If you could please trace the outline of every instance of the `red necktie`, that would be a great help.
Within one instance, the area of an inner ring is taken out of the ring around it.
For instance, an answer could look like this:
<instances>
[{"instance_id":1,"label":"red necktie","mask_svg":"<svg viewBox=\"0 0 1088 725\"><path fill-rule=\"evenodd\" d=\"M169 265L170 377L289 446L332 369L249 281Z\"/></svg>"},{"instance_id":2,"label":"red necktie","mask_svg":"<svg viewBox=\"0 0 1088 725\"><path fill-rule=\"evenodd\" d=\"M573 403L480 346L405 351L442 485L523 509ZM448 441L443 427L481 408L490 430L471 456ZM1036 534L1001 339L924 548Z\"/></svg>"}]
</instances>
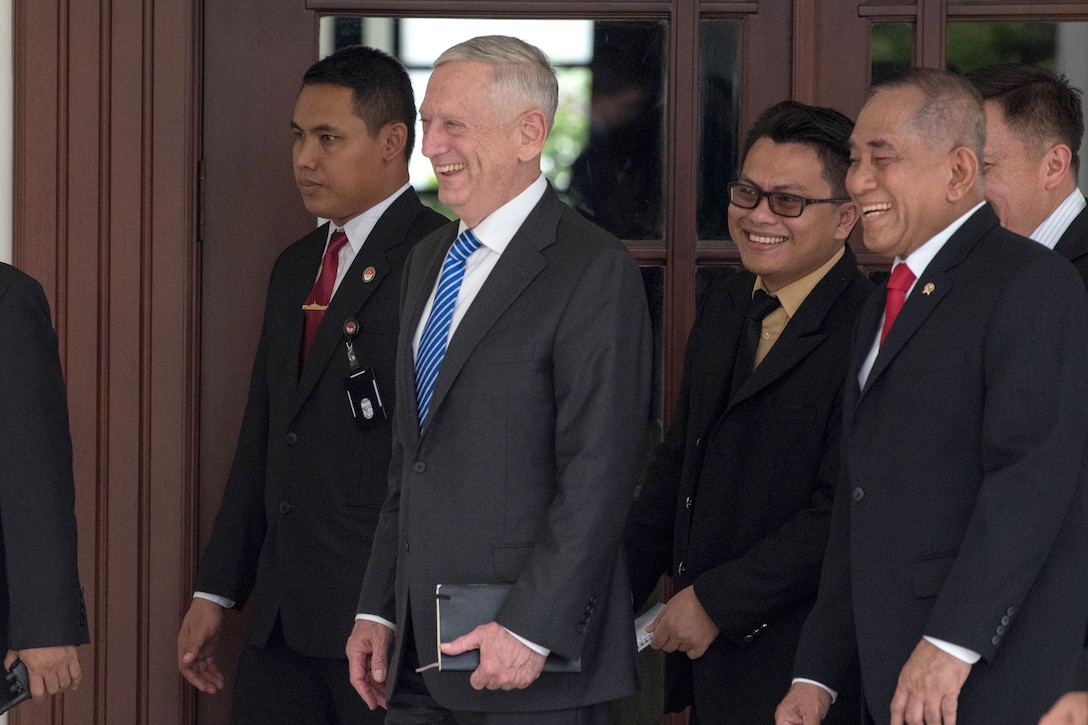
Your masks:
<instances>
[{"instance_id":1,"label":"red necktie","mask_svg":"<svg viewBox=\"0 0 1088 725\"><path fill-rule=\"evenodd\" d=\"M304 364L315 339L318 327L330 302L338 268L338 253L348 240L343 230L337 230L331 236L323 257L321 271L302 308L304 312L304 332L300 355L300 371Z\"/></svg>"},{"instance_id":2,"label":"red necktie","mask_svg":"<svg viewBox=\"0 0 1088 725\"><path fill-rule=\"evenodd\" d=\"M884 322L880 339L881 346L892 325L904 304L906 292L914 282L915 276L905 263L897 263L892 271L887 286L887 291Z\"/></svg>"}]
</instances>

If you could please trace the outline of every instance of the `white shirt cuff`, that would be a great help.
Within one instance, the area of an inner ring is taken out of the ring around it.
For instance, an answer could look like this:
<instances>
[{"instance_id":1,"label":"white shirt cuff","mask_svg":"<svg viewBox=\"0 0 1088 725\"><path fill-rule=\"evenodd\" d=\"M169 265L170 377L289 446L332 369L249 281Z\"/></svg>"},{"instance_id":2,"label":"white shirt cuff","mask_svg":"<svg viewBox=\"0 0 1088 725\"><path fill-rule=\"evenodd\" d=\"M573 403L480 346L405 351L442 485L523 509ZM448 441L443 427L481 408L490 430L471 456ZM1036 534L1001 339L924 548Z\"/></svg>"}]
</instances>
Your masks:
<instances>
[{"instance_id":1,"label":"white shirt cuff","mask_svg":"<svg viewBox=\"0 0 1088 725\"><path fill-rule=\"evenodd\" d=\"M837 692L833 689L819 682L805 678L794 678L791 683L805 683L814 685L828 692L831 698L831 703L834 704L837 699Z\"/></svg>"},{"instance_id":2,"label":"white shirt cuff","mask_svg":"<svg viewBox=\"0 0 1088 725\"><path fill-rule=\"evenodd\" d=\"M193 594L194 598L199 598L207 600L217 604L226 609L230 609L233 608L236 602L232 600L216 595L198 591Z\"/></svg>"},{"instance_id":3,"label":"white shirt cuff","mask_svg":"<svg viewBox=\"0 0 1088 725\"><path fill-rule=\"evenodd\" d=\"M922 637L934 646L964 662L972 665L976 663L981 659L981 655L967 648L942 640L928 636Z\"/></svg>"},{"instance_id":4,"label":"white shirt cuff","mask_svg":"<svg viewBox=\"0 0 1088 725\"><path fill-rule=\"evenodd\" d=\"M550 655L550 649L541 646L522 637L505 627L503 628L521 643L532 650L536 653L546 657Z\"/></svg>"},{"instance_id":5,"label":"white shirt cuff","mask_svg":"<svg viewBox=\"0 0 1088 725\"><path fill-rule=\"evenodd\" d=\"M396 625L390 621L376 615L362 614L358 614L354 617L356 621L362 620L375 622L384 626L395 632L396 630Z\"/></svg>"}]
</instances>

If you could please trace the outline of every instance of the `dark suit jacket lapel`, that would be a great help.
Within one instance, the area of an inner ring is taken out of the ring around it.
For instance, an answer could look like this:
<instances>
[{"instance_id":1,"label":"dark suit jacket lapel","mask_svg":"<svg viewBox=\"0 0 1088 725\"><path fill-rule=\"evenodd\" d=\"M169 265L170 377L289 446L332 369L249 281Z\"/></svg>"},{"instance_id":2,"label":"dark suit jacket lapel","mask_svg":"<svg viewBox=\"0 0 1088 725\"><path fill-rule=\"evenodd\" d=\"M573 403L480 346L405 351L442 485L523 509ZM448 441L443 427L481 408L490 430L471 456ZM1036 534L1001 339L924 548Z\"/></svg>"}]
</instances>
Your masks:
<instances>
[{"instance_id":1,"label":"dark suit jacket lapel","mask_svg":"<svg viewBox=\"0 0 1088 725\"><path fill-rule=\"evenodd\" d=\"M1088 254L1088 207L1075 218L1059 240L1055 247L1056 251L1069 260L1075 260Z\"/></svg>"},{"instance_id":2,"label":"dark suit jacket lapel","mask_svg":"<svg viewBox=\"0 0 1088 725\"><path fill-rule=\"evenodd\" d=\"M782 334L764 359L744 382L730 401L729 408L757 393L778 380L804 359L829 336L822 329L823 321L833 304L850 283L856 263L853 253L848 249L842 257L808 295L784 329Z\"/></svg>"},{"instance_id":3,"label":"dark suit jacket lapel","mask_svg":"<svg viewBox=\"0 0 1088 725\"><path fill-rule=\"evenodd\" d=\"M541 251L555 241L558 223L564 206L550 187L513 237L453 335L435 382L435 387L430 406L431 414L437 411L461 369L484 336L544 267L546 263Z\"/></svg>"},{"instance_id":4,"label":"dark suit jacket lapel","mask_svg":"<svg viewBox=\"0 0 1088 725\"><path fill-rule=\"evenodd\" d=\"M722 332L713 338L716 346L708 350L704 360L700 361L701 380L692 387L696 390L704 390L715 396L708 410L709 414L702 423L707 426L706 435L710 432L724 414L730 402L730 395L740 339L745 327L745 320L754 282L754 275L747 272L741 272L744 281L731 286L732 312L730 319L724 322Z\"/></svg>"},{"instance_id":5,"label":"dark suit jacket lapel","mask_svg":"<svg viewBox=\"0 0 1088 725\"><path fill-rule=\"evenodd\" d=\"M886 299L886 283L873 290L866 300L858 319L851 347L851 358L843 395L843 411L853 411L861 392L858 377L861 367L868 355L878 330Z\"/></svg>"},{"instance_id":6,"label":"dark suit jacket lapel","mask_svg":"<svg viewBox=\"0 0 1088 725\"><path fill-rule=\"evenodd\" d=\"M390 266L386 254L388 249L404 242L404 236L418 210L418 202L413 191L409 190L394 201L377 222L356 256L336 291L318 329L313 345L299 379L295 411L299 408L310 394L323 372L329 364L343 336L343 326L346 320L357 316L372 294L390 273ZM364 271L373 267L374 276L369 282L364 279ZM321 264L319 254L314 273ZM394 284L399 284L399 280L388 280ZM339 352L346 355L346 348ZM309 292L309 286L303 295Z\"/></svg>"},{"instance_id":7,"label":"dark suit jacket lapel","mask_svg":"<svg viewBox=\"0 0 1088 725\"><path fill-rule=\"evenodd\" d=\"M916 281L915 285L881 347L861 393L862 397L886 369L899 352L920 327L952 287L952 281L946 272L959 264L986 232L998 224L998 219L990 206L986 205L973 214L952 236L941 249ZM869 348L862 339L860 344L865 347L864 354L868 353ZM881 289L886 293L886 285Z\"/></svg>"}]
</instances>

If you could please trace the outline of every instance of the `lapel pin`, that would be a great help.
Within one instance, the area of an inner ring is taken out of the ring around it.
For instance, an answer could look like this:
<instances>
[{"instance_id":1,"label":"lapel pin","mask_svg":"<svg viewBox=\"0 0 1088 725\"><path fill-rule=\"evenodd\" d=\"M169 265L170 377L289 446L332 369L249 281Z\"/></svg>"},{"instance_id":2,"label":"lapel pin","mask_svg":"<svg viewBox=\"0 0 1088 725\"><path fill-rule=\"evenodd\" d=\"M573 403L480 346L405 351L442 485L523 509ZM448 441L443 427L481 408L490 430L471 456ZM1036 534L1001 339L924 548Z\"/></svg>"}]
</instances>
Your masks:
<instances>
[{"instance_id":1,"label":"lapel pin","mask_svg":"<svg viewBox=\"0 0 1088 725\"><path fill-rule=\"evenodd\" d=\"M368 266L364 271L362 277L364 283L369 283L374 279L376 275L376 269L372 266Z\"/></svg>"},{"instance_id":2,"label":"lapel pin","mask_svg":"<svg viewBox=\"0 0 1088 725\"><path fill-rule=\"evenodd\" d=\"M924 295L929 295L935 290L935 286L932 282L925 284L925 285L922 291Z\"/></svg>"},{"instance_id":3,"label":"lapel pin","mask_svg":"<svg viewBox=\"0 0 1088 725\"><path fill-rule=\"evenodd\" d=\"M354 337L359 331L359 323L354 319L347 319L343 326L343 331L346 336L350 338Z\"/></svg>"}]
</instances>

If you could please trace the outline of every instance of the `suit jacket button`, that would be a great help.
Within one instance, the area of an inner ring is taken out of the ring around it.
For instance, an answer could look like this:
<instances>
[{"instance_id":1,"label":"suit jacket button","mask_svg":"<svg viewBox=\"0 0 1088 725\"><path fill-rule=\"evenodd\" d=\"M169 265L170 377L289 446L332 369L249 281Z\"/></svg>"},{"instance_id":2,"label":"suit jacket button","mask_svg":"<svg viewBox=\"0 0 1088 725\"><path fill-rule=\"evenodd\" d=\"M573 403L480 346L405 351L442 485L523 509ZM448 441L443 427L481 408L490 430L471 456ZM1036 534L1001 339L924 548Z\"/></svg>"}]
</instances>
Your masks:
<instances>
[{"instance_id":1,"label":"suit jacket button","mask_svg":"<svg viewBox=\"0 0 1088 725\"><path fill-rule=\"evenodd\" d=\"M992 637L991 642L994 646L997 646L1000 642L1001 638L997 635L996 635Z\"/></svg>"},{"instance_id":2,"label":"suit jacket button","mask_svg":"<svg viewBox=\"0 0 1088 725\"><path fill-rule=\"evenodd\" d=\"M702 447L702 438L700 437L695 441L695 446L697 449Z\"/></svg>"},{"instance_id":3,"label":"suit jacket button","mask_svg":"<svg viewBox=\"0 0 1088 725\"><path fill-rule=\"evenodd\" d=\"M853 498L856 502L860 502L864 497L864 490L860 487L856 487L852 493Z\"/></svg>"},{"instance_id":4,"label":"suit jacket button","mask_svg":"<svg viewBox=\"0 0 1088 725\"><path fill-rule=\"evenodd\" d=\"M421 474L425 472L426 468L425 462L421 461L416 461L413 465L412 469L414 473Z\"/></svg>"},{"instance_id":5,"label":"suit jacket button","mask_svg":"<svg viewBox=\"0 0 1088 725\"><path fill-rule=\"evenodd\" d=\"M1006 626L1008 626L1010 622L1010 617L1008 615L1001 617L1001 625Z\"/></svg>"},{"instance_id":6,"label":"suit jacket button","mask_svg":"<svg viewBox=\"0 0 1088 725\"><path fill-rule=\"evenodd\" d=\"M689 495L685 500L685 508L690 509L692 508L693 503L692 499Z\"/></svg>"},{"instance_id":7,"label":"suit jacket button","mask_svg":"<svg viewBox=\"0 0 1088 725\"><path fill-rule=\"evenodd\" d=\"M298 440L298 436L293 432L289 432L286 437L286 441L288 445L292 445L292 446L296 444Z\"/></svg>"},{"instance_id":8,"label":"suit jacket button","mask_svg":"<svg viewBox=\"0 0 1088 725\"><path fill-rule=\"evenodd\" d=\"M1015 608L1013 607L1009 607L1006 612L1006 613L1009 617L1013 616L1015 612Z\"/></svg>"},{"instance_id":9,"label":"suit jacket button","mask_svg":"<svg viewBox=\"0 0 1088 725\"><path fill-rule=\"evenodd\" d=\"M686 566L684 562L680 562L677 568L677 571L679 575L683 575L684 574L686 570Z\"/></svg>"},{"instance_id":10,"label":"suit jacket button","mask_svg":"<svg viewBox=\"0 0 1088 725\"><path fill-rule=\"evenodd\" d=\"M287 501L283 501L279 504L278 509L280 513L285 515L291 511L292 507Z\"/></svg>"}]
</instances>

